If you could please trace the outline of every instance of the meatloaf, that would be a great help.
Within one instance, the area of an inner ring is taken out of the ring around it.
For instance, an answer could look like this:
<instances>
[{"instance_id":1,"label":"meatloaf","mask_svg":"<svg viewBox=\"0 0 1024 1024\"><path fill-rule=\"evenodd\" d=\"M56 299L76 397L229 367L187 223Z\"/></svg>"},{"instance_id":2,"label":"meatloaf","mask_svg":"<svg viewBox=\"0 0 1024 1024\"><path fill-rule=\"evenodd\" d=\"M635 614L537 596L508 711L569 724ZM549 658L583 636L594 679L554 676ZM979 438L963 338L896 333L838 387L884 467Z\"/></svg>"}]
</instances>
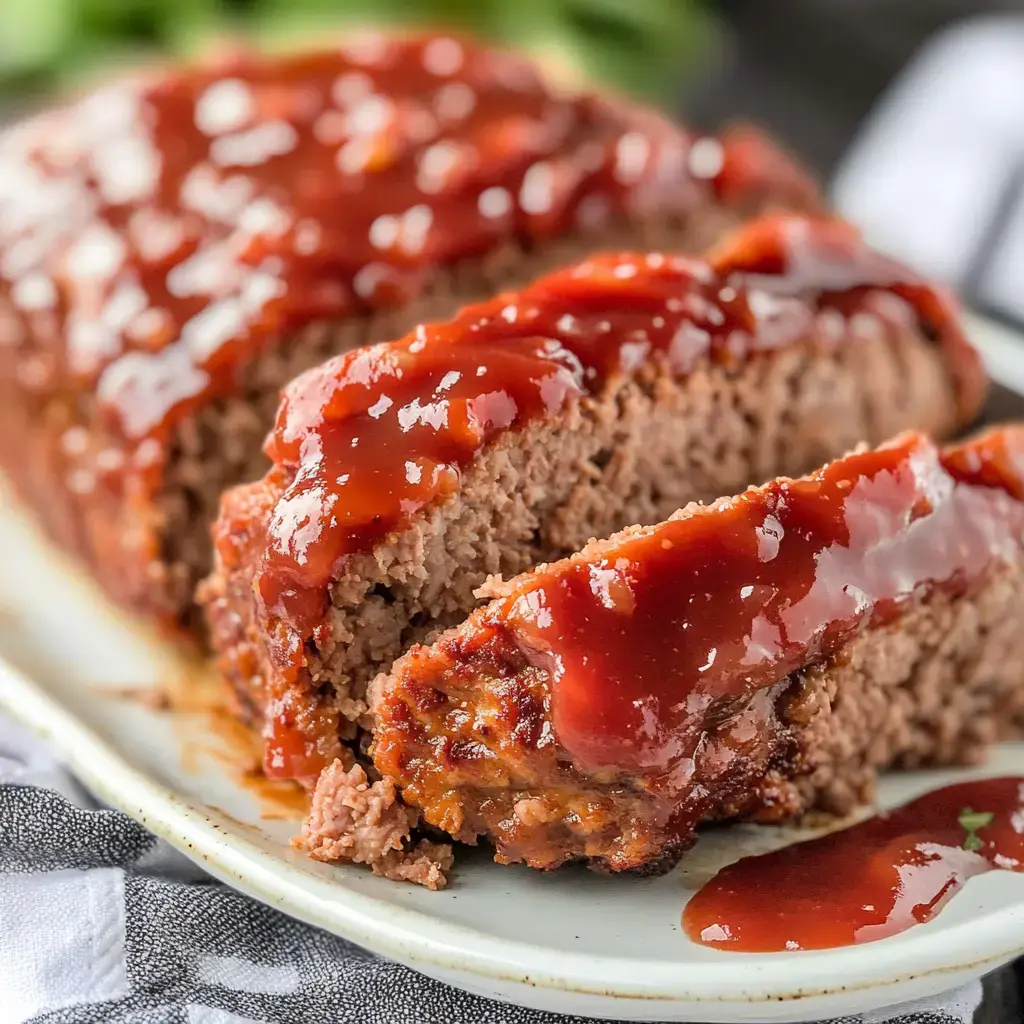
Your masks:
<instances>
[{"instance_id":1,"label":"meatloaf","mask_svg":"<svg viewBox=\"0 0 1024 1024\"><path fill-rule=\"evenodd\" d=\"M378 849L400 848L411 810L394 801L394 790L430 824L467 843L486 836L500 860L548 869L578 858L607 871L665 869L693 842L699 821L738 818L778 821L814 805L841 813L866 796L880 767L973 761L1024 706L1024 637L1018 623L1024 595L1024 426L1012 426L940 452L919 433L906 434L874 450L861 449L802 479L782 479L706 506L691 504L656 527L627 529L565 560L486 587L493 600L431 645L414 648L374 685L373 762L382 779L369 787L339 762L321 776L304 841L316 854L333 858L374 841ZM360 831L343 812L353 790L380 809Z\"/></svg>"},{"instance_id":2,"label":"meatloaf","mask_svg":"<svg viewBox=\"0 0 1024 1024\"><path fill-rule=\"evenodd\" d=\"M0 368L0 463L61 545L78 552L115 599L173 629L195 621L194 585L210 568L209 526L223 488L266 471L262 449L284 382L330 355L369 342L395 338L421 320L441 317L593 247L652 245L693 250L748 213L770 207L816 209L818 191L789 160L750 132L700 140L651 112L597 97L553 93L526 60L443 36L403 40L367 34L328 52L274 58L234 53L203 66L128 79L22 124L0 137L0 337L7 352Z\"/></svg>"},{"instance_id":3,"label":"meatloaf","mask_svg":"<svg viewBox=\"0 0 1024 1024\"><path fill-rule=\"evenodd\" d=\"M420 327L403 339L339 356L289 384L266 450L274 464L264 480L228 491L215 527L216 567L202 591L220 664L247 716L264 731L267 774L311 781L338 757L347 765L373 725L366 703L366 683L415 641L461 620L477 602L475 592L490 574L514 575L631 523L657 523L690 500L711 500L782 472L803 472L867 439L876 442L914 425L945 435L972 418L985 388L979 364L945 299L904 268L866 248L848 225L789 215L761 219L734 233L702 260L666 255L605 254L548 276L522 290L466 309L450 322Z\"/></svg>"}]
</instances>

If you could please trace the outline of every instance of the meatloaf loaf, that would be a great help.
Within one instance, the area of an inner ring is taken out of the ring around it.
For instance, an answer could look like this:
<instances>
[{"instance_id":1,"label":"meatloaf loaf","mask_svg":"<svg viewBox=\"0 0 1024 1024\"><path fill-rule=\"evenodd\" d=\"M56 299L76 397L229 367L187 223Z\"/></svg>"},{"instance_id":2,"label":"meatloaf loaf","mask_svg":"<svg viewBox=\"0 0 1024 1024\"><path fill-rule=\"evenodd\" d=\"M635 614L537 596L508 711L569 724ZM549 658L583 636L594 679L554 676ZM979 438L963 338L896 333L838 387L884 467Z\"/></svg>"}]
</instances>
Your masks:
<instances>
[{"instance_id":1,"label":"meatloaf loaf","mask_svg":"<svg viewBox=\"0 0 1024 1024\"><path fill-rule=\"evenodd\" d=\"M778 215L752 223L700 260L662 255L605 255L555 273L522 290L467 309L447 323L420 327L401 341L350 352L290 383L266 449L274 464L264 480L228 491L215 530L216 568L202 591L221 665L247 715L263 728L267 774L311 781L372 723L366 705L366 684L414 641L461 620L477 602L474 593L490 574L516 574L629 524L658 522L690 500L711 500L782 472L802 472L866 439L877 442L913 424L944 435L971 418L985 390L979 364L945 300L900 266L866 248L848 225Z\"/></svg>"},{"instance_id":2,"label":"meatloaf loaf","mask_svg":"<svg viewBox=\"0 0 1024 1024\"><path fill-rule=\"evenodd\" d=\"M192 623L194 585L210 568L209 528L222 489L266 471L261 448L285 382L330 355L369 342L395 338L420 320L441 317L595 246L650 245L693 250L747 213L768 207L816 208L818 193L798 169L761 139L743 131L721 140L695 138L648 111L586 95L555 95L524 59L447 37L396 39L361 36L334 51L281 58L233 55L191 70L125 80L17 127L0 137L0 337L7 353L0 367L0 463L60 543L80 554L114 598L172 628Z\"/></svg>"},{"instance_id":3,"label":"meatloaf loaf","mask_svg":"<svg viewBox=\"0 0 1024 1024\"><path fill-rule=\"evenodd\" d=\"M496 860L547 869L577 858L608 871L667 869L693 841L698 822L739 817L779 821L813 805L842 812L867 795L879 768L974 760L1024 705L1024 636L1018 623L1024 595L1024 426L1013 426L940 452L918 433L844 457L803 479L782 479L706 506L692 504L656 527L628 529L565 560L486 588L494 600L428 647L415 647L375 684L373 760L382 780L368 787L360 767L337 763L321 777L304 841L318 856L334 857L368 849L394 860L408 832L410 810L394 800L395 786L428 823L468 843L484 836L496 846ZM373 818L355 821L353 810L374 805ZM443 861L422 881L438 884Z\"/></svg>"}]
</instances>

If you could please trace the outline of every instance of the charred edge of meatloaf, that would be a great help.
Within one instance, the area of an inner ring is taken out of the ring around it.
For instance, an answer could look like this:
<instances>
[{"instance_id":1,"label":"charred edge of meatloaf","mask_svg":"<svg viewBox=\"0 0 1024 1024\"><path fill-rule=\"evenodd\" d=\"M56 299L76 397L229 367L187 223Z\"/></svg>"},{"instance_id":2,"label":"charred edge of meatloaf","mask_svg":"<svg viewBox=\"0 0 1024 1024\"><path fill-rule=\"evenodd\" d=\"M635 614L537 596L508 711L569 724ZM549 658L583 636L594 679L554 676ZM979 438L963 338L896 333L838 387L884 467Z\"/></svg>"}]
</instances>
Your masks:
<instances>
[{"instance_id":1,"label":"charred edge of meatloaf","mask_svg":"<svg viewBox=\"0 0 1024 1024\"><path fill-rule=\"evenodd\" d=\"M706 500L741 490L751 481L807 471L863 440L878 441L914 424L942 435L954 427L952 386L938 354L909 318L905 325L879 319L859 323L860 337L826 344L809 341L731 369L709 364L696 369L686 381L674 380L652 369L635 379L621 380L601 399L581 402L556 423L536 423L502 437L479 458L453 499L425 511L410 527L371 554L352 557L332 587L328 642L307 648L307 664L294 685L293 702L323 723L319 750L330 760L352 741L362 753L374 724L367 712L366 684L412 644L458 622L479 602L476 592L489 574L512 575L572 552L594 536L605 536L628 523L657 523L691 499ZM209 589L223 596L211 612L224 670L239 691L258 691L264 683L257 625L252 620L251 586L258 550L237 559L232 571L215 574ZM266 517L286 480L269 487L266 480L230 501L258 501Z\"/></svg>"},{"instance_id":2,"label":"charred edge of meatloaf","mask_svg":"<svg viewBox=\"0 0 1024 1024\"><path fill-rule=\"evenodd\" d=\"M704 779L698 762L695 781L710 786L715 802L704 820L786 821L811 808L842 815L871 798L878 771L895 766L974 763L1024 713L1024 689L1019 684L1024 645L1016 614L1024 597L1024 571L1016 565L1002 568L964 594L939 593L911 608L897 622L863 631L827 662L812 666L751 697L771 704L755 755L734 759L724 775ZM382 681L378 702L383 716L398 726L377 732L376 764L418 805L426 820L469 842L483 835L496 844L497 860L547 868L584 857L601 870L665 869L696 837L692 832L678 834L664 828L664 809L628 777L585 774L559 759L549 745L524 743L503 726L500 709L527 703L546 710L548 679L519 663L461 683L442 673L397 674ZM720 715L704 740L708 746L727 742L732 716ZM456 707L466 725L457 735L450 732ZM435 741L448 736L441 755Z\"/></svg>"},{"instance_id":3,"label":"charred edge of meatloaf","mask_svg":"<svg viewBox=\"0 0 1024 1024\"><path fill-rule=\"evenodd\" d=\"M480 259L466 260L438 272L422 294L406 306L336 322L312 324L293 339L268 349L241 371L237 389L230 395L214 399L178 428L172 444L163 490L159 501L162 520L160 557L171 604L186 629L199 633L201 617L193 600L196 586L210 571L212 559L209 534L222 492L236 484L260 478L269 466L261 448L277 412L281 388L301 372L338 353L360 346L400 338L417 324L447 319L463 306L493 296L497 291L519 288L545 272L580 259L594 250L628 248L699 251L738 223L739 217L722 207L708 204L685 216L669 212L650 220L626 224L621 222L593 235L563 237L526 249L511 244Z\"/></svg>"}]
</instances>

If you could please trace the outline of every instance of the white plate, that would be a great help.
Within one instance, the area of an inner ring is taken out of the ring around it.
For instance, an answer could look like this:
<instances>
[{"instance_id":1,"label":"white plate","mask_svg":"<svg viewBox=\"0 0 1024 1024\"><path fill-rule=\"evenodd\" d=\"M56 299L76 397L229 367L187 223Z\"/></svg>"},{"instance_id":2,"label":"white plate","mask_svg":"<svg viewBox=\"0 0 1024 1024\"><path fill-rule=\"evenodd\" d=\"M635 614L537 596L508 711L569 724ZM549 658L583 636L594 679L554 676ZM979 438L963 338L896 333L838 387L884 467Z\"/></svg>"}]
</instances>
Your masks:
<instances>
[{"instance_id":1,"label":"white plate","mask_svg":"<svg viewBox=\"0 0 1024 1024\"><path fill-rule=\"evenodd\" d=\"M287 848L295 822L263 819L264 804L237 781L207 715L155 712L124 696L124 690L165 683L182 665L115 616L90 586L45 547L7 503L0 513L0 652L0 704L54 744L97 795L133 816L226 882L288 913L471 992L547 1010L623 1019L726 1021L801 1020L837 1016L932 994L976 977L1024 951L1024 875L996 872L973 878L933 922L876 943L827 951L752 955L721 952L691 944L680 931L680 917L688 892L723 862L787 838L781 831L738 826L706 836L680 869L661 879L609 878L574 869L547 875L491 864L482 852L459 858L451 887L441 894L384 881L361 869L317 865ZM984 770L892 776L881 784L881 803L890 805L957 777L1024 772L1024 743L1003 746ZM993 373L1024 396L1022 356L992 325L977 325Z\"/></svg>"}]
</instances>

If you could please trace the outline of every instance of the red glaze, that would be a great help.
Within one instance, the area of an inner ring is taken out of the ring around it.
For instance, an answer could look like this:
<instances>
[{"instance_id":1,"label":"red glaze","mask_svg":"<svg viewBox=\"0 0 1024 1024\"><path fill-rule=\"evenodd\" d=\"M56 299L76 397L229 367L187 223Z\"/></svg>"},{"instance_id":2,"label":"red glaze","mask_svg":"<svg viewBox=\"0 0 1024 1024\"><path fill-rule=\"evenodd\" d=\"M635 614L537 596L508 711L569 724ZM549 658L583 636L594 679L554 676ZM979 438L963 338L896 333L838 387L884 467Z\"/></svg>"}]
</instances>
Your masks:
<instances>
[{"instance_id":1,"label":"red glaze","mask_svg":"<svg viewBox=\"0 0 1024 1024\"><path fill-rule=\"evenodd\" d=\"M109 481L156 474L163 456L157 441L201 400L235 385L238 369L263 345L316 318L341 316L406 301L422 288L432 267L493 249L509 238L540 240L625 210L683 209L711 199L720 169L743 165L749 142L733 157L729 141L704 140L719 156L707 173L690 169L691 136L652 113L619 108L589 96L555 96L526 60L443 36L398 40L367 34L333 51L283 58L236 55L190 71L117 82L74 105L22 124L0 140L0 281L18 316L3 332L31 336L38 353L24 372L35 386L97 390L102 414L126 444ZM781 181L813 201L813 190L789 166ZM748 193L731 182L729 200L741 203Z\"/></svg>"},{"instance_id":2,"label":"red glaze","mask_svg":"<svg viewBox=\"0 0 1024 1024\"><path fill-rule=\"evenodd\" d=\"M932 919L972 876L998 868L1020 872L1024 862L1024 778L1012 777L968 782L939 789L894 810L838 832L763 855L744 858L721 871L688 901L682 917L689 939L715 948L743 952L825 949L882 939ZM965 809L995 814L992 823L976 831L982 845L976 850L964 849L968 834L957 819Z\"/></svg>"},{"instance_id":3,"label":"red glaze","mask_svg":"<svg viewBox=\"0 0 1024 1024\"><path fill-rule=\"evenodd\" d=\"M287 389L267 451L276 464L295 468L295 477L275 509L258 587L273 659L289 675L301 662L303 646L323 617L328 586L341 556L371 548L425 505L457 489L461 470L494 435L539 415L553 415L569 400L600 389L607 378L659 358L680 376L700 359L743 360L753 352L781 347L806 335L815 317L826 311L849 317L864 309L884 316L878 290L888 290L909 301L950 351L951 364L965 367L964 380L979 381L975 356L958 329L949 303L898 265L863 246L847 224L777 216L754 223L713 254L710 264L675 257L610 255L553 274L521 292L468 308L447 324L426 326L399 342L346 354L299 378ZM268 718L268 762L287 775L303 759L306 740L283 706Z\"/></svg>"},{"instance_id":4,"label":"red glaze","mask_svg":"<svg viewBox=\"0 0 1024 1024\"><path fill-rule=\"evenodd\" d=\"M885 288L909 303L917 312L921 322L947 354L948 364L957 384L958 410L965 424L975 415L985 396L986 378L978 356L956 324L952 312L956 305L947 289L927 283L899 263L863 245L854 227L840 220L820 221L813 235L794 227L786 228L784 219L765 217L724 238L706 257L715 273L740 275L749 287L763 287L780 295L824 292L833 300L842 293L846 310L853 309L866 288ZM757 165L754 156L748 157L749 165Z\"/></svg>"},{"instance_id":5,"label":"red glaze","mask_svg":"<svg viewBox=\"0 0 1024 1024\"><path fill-rule=\"evenodd\" d=\"M946 449L942 456L944 466L958 481L984 487L1001 488L1019 500L1024 500L1024 446L1021 442L1021 432L1019 427L1005 427L991 430L975 438L969 443Z\"/></svg>"},{"instance_id":6,"label":"red glaze","mask_svg":"<svg viewBox=\"0 0 1024 1024\"><path fill-rule=\"evenodd\" d=\"M680 376L704 358L730 363L828 331L816 318L851 317L862 311L886 318L916 311L940 340L971 389L981 380L976 357L958 328L951 304L899 265L867 248L848 224L778 216L755 222L738 233L707 262L661 255L607 255L555 273L520 292L468 308L448 323L422 327L402 341L351 352L299 377L287 389L267 451L276 464L294 469L295 477L276 506L257 586L271 657L287 679L301 663L304 645L323 618L330 583L343 556L366 550L403 525L417 510L457 489L462 469L494 435L538 416L551 415L582 394L598 392L608 378L658 361ZM283 706L268 718L268 765L303 763L307 741ZM642 675L629 686L643 689Z\"/></svg>"},{"instance_id":7,"label":"red glaze","mask_svg":"<svg viewBox=\"0 0 1024 1024\"><path fill-rule=\"evenodd\" d=\"M589 771L608 769L644 776L650 789L665 794L667 807L677 806L688 788L707 712L716 702L774 684L802 666L826 658L868 623L882 623L898 615L904 604L938 589L960 591L997 565L1018 559L1024 528L1024 504L1006 492L1019 493L1022 477L1007 482L979 469L992 451L1024 453L1024 428L1007 428L1002 437L989 436L941 454L922 436L908 434L879 449L845 457L800 480L779 480L708 507L697 507L619 543L601 559L577 559L528 578L486 616L494 643L514 643L552 677L552 717L558 743L575 762Z\"/></svg>"}]
</instances>

